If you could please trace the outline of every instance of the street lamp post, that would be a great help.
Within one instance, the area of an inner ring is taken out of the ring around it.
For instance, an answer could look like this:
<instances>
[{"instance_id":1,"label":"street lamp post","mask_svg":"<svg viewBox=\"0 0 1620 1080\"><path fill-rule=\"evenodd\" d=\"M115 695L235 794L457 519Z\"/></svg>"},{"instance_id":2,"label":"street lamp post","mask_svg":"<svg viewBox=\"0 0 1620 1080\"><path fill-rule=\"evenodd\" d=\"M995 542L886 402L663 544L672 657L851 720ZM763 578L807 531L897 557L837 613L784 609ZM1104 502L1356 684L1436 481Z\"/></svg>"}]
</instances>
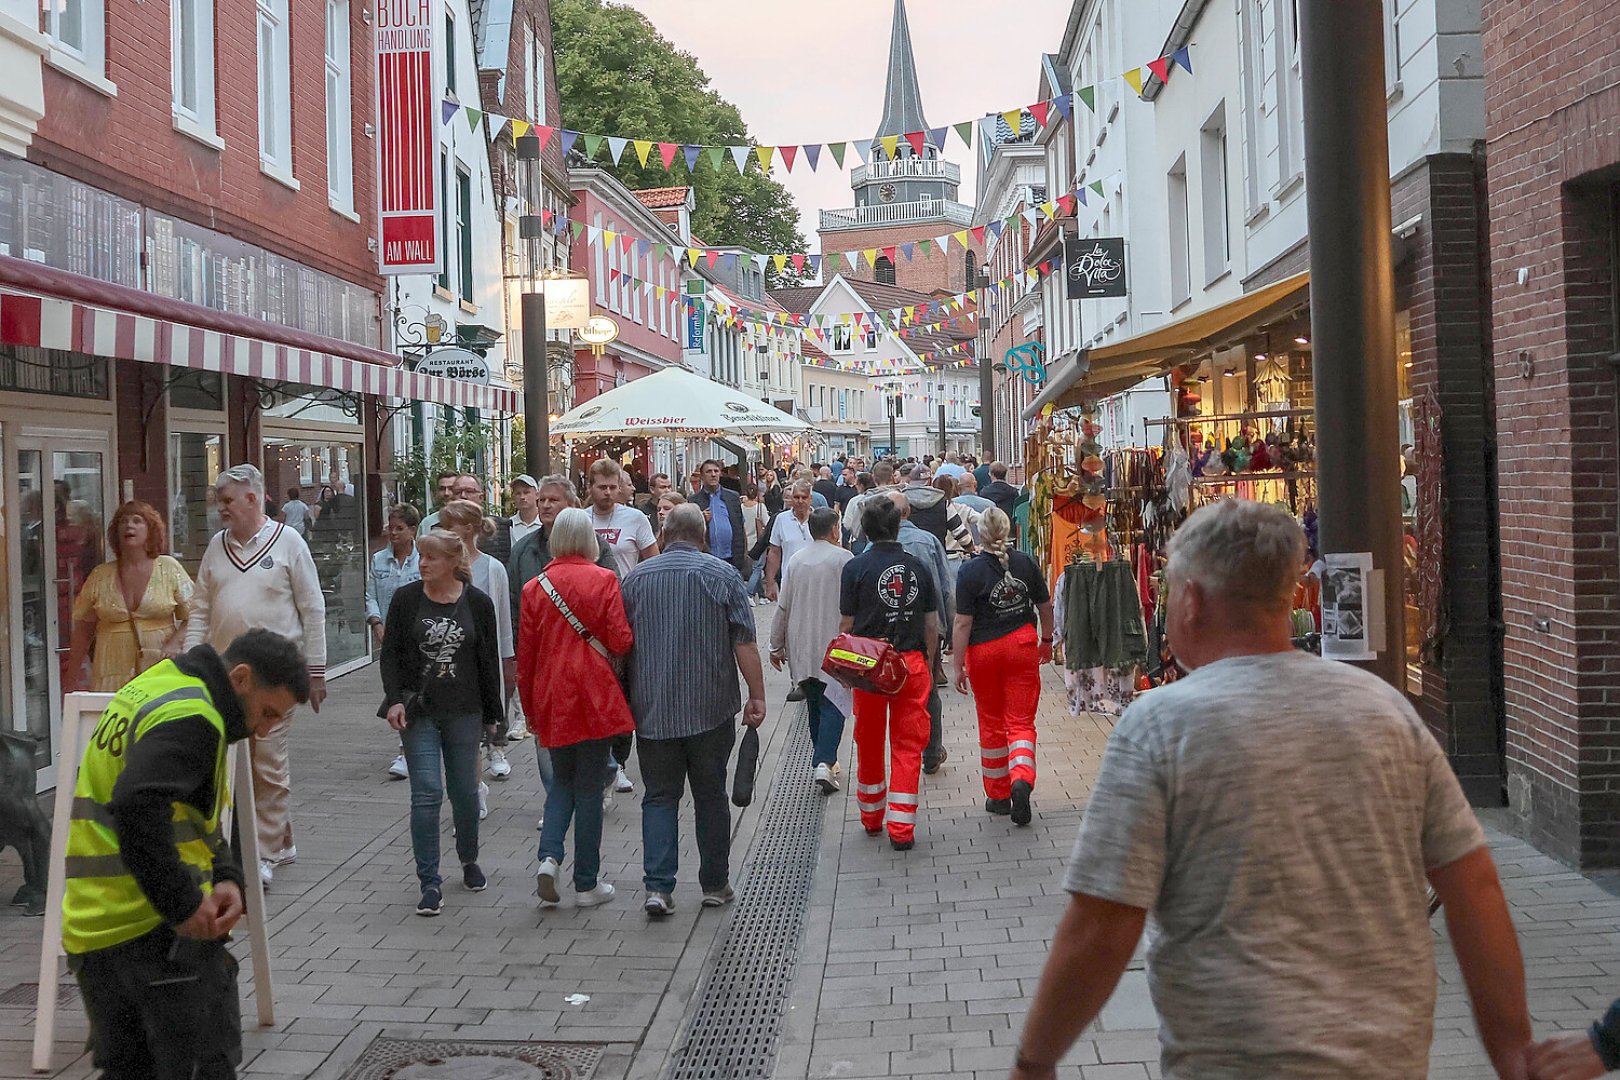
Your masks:
<instances>
[{"instance_id":1,"label":"street lamp post","mask_svg":"<svg viewBox=\"0 0 1620 1080\"><path fill-rule=\"evenodd\" d=\"M889 428L889 452L891 459L898 459L896 429L896 418L899 401L897 388L891 386L887 400Z\"/></svg>"},{"instance_id":2,"label":"street lamp post","mask_svg":"<svg viewBox=\"0 0 1620 1080\"><path fill-rule=\"evenodd\" d=\"M540 139L530 135L518 138L516 150L519 163L519 179L527 212L520 218L520 238L526 245L527 277L520 307L524 380L525 445L528 473L541 477L550 473L550 414L545 295L535 289L535 282L542 276L540 240L543 235L543 222L540 214L541 188Z\"/></svg>"},{"instance_id":3,"label":"street lamp post","mask_svg":"<svg viewBox=\"0 0 1620 1080\"><path fill-rule=\"evenodd\" d=\"M987 462L997 460L997 455L994 401L994 373L990 349L989 331L986 327L985 316L985 304L990 278L990 264L987 260L981 267L979 286L978 318L975 323L978 329L980 346L977 350L979 370L980 403L980 435L979 442L983 460Z\"/></svg>"}]
</instances>

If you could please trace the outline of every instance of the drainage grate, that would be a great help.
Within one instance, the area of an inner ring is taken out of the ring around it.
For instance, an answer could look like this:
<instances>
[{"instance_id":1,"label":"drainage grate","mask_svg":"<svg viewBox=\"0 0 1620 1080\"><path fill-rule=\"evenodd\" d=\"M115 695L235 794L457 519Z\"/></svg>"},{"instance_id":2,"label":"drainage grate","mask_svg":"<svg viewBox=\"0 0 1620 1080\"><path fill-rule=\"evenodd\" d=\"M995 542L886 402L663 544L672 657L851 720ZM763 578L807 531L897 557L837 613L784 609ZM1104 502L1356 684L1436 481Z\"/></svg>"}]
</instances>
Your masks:
<instances>
[{"instance_id":1,"label":"drainage grate","mask_svg":"<svg viewBox=\"0 0 1620 1080\"><path fill-rule=\"evenodd\" d=\"M343 1080L530 1080L589 1080L603 1056L603 1045L586 1043L525 1043L454 1040L418 1040L375 1037L352 1067L343 1074Z\"/></svg>"},{"instance_id":2,"label":"drainage grate","mask_svg":"<svg viewBox=\"0 0 1620 1080\"><path fill-rule=\"evenodd\" d=\"M677 1047L667 1080L746 1080L770 1077L796 965L827 803L806 777L812 748L802 713L793 720L794 732L781 760L779 781L773 788L746 879L721 938L714 963L691 1012L684 1041Z\"/></svg>"},{"instance_id":3,"label":"drainage grate","mask_svg":"<svg viewBox=\"0 0 1620 1080\"><path fill-rule=\"evenodd\" d=\"M0 994L0 1006L21 1006L31 1008L36 1006L38 998L38 982L28 982L16 985ZM78 1000L79 992L77 983L60 983L58 993L58 1005L66 1005Z\"/></svg>"}]
</instances>

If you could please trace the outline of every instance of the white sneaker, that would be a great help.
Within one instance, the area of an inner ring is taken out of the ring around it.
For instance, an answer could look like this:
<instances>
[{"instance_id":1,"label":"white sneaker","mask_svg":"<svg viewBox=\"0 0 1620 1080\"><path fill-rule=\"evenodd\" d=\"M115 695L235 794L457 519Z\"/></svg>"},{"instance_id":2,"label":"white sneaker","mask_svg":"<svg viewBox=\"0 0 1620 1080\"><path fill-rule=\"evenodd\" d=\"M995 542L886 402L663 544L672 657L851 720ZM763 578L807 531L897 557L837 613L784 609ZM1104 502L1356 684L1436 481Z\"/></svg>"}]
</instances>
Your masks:
<instances>
[{"instance_id":1,"label":"white sneaker","mask_svg":"<svg viewBox=\"0 0 1620 1080\"><path fill-rule=\"evenodd\" d=\"M393 761L388 770L388 774L391 778L399 780L408 779L409 773L407 762L403 754L399 754Z\"/></svg>"},{"instance_id":2,"label":"white sneaker","mask_svg":"<svg viewBox=\"0 0 1620 1080\"><path fill-rule=\"evenodd\" d=\"M527 738L529 733L524 723L520 722L511 725L507 732L507 739L512 742L521 741Z\"/></svg>"},{"instance_id":3,"label":"white sneaker","mask_svg":"<svg viewBox=\"0 0 1620 1080\"><path fill-rule=\"evenodd\" d=\"M512 768L503 749L498 747L493 747L489 749L487 771L492 779L499 781L508 779L512 772Z\"/></svg>"},{"instance_id":4,"label":"white sneaker","mask_svg":"<svg viewBox=\"0 0 1620 1080\"><path fill-rule=\"evenodd\" d=\"M286 848L269 854L266 859L274 866L278 866L295 862L297 858L297 850L294 844Z\"/></svg>"},{"instance_id":5,"label":"white sneaker","mask_svg":"<svg viewBox=\"0 0 1620 1080\"><path fill-rule=\"evenodd\" d=\"M832 794L840 789L840 785L830 766L826 764L821 764L816 766L814 773L814 781L823 794Z\"/></svg>"},{"instance_id":6,"label":"white sneaker","mask_svg":"<svg viewBox=\"0 0 1620 1080\"><path fill-rule=\"evenodd\" d=\"M557 860L547 857L540 862L536 877L536 892L542 903L553 905L560 903L560 895L557 884L560 870Z\"/></svg>"},{"instance_id":7,"label":"white sneaker","mask_svg":"<svg viewBox=\"0 0 1620 1080\"><path fill-rule=\"evenodd\" d=\"M627 775L623 767L619 766L617 769L614 785L614 790L619 793L629 793L634 791L633 783Z\"/></svg>"},{"instance_id":8,"label":"white sneaker","mask_svg":"<svg viewBox=\"0 0 1620 1080\"><path fill-rule=\"evenodd\" d=\"M259 865L259 875L262 886L267 889L271 886L273 879L273 865L267 860L261 859Z\"/></svg>"},{"instance_id":9,"label":"white sneaker","mask_svg":"<svg viewBox=\"0 0 1620 1080\"><path fill-rule=\"evenodd\" d=\"M489 787L485 782L479 782L478 789L479 819L484 820L488 815L488 801Z\"/></svg>"},{"instance_id":10,"label":"white sneaker","mask_svg":"<svg viewBox=\"0 0 1620 1080\"><path fill-rule=\"evenodd\" d=\"M613 885L604 881L599 881L598 885L592 890L575 893L575 906L581 908L590 908L606 903L614 896L616 891Z\"/></svg>"},{"instance_id":11,"label":"white sneaker","mask_svg":"<svg viewBox=\"0 0 1620 1080\"><path fill-rule=\"evenodd\" d=\"M611 787L603 791L603 813L605 814L611 811L614 806L614 794Z\"/></svg>"}]
</instances>

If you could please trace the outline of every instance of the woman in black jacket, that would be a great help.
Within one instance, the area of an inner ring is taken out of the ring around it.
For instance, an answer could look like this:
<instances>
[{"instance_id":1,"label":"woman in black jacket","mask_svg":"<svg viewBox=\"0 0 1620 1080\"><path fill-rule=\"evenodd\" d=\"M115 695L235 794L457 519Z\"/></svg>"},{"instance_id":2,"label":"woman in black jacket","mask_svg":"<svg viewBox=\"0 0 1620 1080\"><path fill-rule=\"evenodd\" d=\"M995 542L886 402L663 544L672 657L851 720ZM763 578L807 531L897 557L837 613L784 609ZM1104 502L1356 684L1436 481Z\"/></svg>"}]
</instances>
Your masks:
<instances>
[{"instance_id":1,"label":"woman in black jacket","mask_svg":"<svg viewBox=\"0 0 1620 1080\"><path fill-rule=\"evenodd\" d=\"M488 882L479 866L478 755L484 729L504 721L502 680L493 600L470 584L469 554L457 534L437 528L417 542L421 580L400 587L390 605L379 656L386 699L379 712L401 736L411 787L411 836L421 890L417 914L437 917L442 907L442 880L439 874L440 809L448 789L456 833L456 847L466 889L481 892Z\"/></svg>"}]
</instances>

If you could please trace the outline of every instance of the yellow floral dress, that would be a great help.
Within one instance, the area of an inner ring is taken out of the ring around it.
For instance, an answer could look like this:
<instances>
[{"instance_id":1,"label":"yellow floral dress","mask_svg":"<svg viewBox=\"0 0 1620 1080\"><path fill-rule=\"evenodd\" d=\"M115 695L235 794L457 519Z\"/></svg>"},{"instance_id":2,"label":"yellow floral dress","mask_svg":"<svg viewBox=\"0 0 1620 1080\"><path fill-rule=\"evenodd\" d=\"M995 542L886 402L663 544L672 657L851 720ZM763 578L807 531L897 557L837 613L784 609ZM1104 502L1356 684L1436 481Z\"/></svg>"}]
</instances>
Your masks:
<instances>
[{"instance_id":1,"label":"yellow floral dress","mask_svg":"<svg viewBox=\"0 0 1620 1080\"><path fill-rule=\"evenodd\" d=\"M190 615L195 586L182 565L170 555L159 555L156 560L147 588L134 614L133 624L139 635L138 641L119 581L117 561L102 563L91 572L74 603L73 620L77 623L94 619L97 624L88 690L95 692L115 692L140 672L140 647L158 651L178 626L184 625Z\"/></svg>"}]
</instances>

